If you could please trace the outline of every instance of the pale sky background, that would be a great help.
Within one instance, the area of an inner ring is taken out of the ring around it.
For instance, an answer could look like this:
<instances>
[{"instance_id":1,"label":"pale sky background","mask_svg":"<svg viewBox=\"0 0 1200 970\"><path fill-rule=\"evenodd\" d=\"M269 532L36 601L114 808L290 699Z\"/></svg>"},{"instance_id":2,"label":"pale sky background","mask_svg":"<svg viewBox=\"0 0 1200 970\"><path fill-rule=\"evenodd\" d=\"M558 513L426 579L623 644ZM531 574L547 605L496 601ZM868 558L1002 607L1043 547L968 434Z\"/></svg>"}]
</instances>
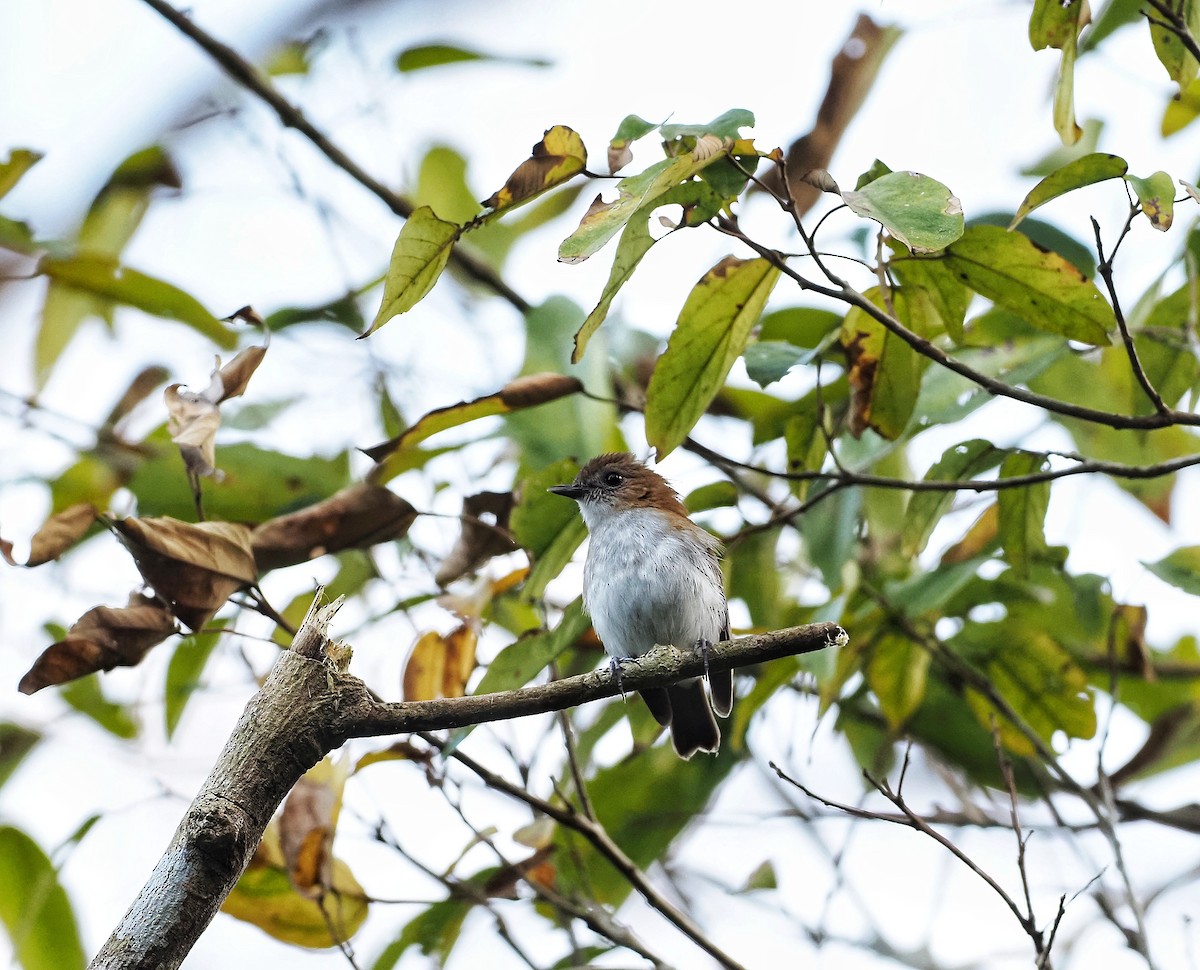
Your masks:
<instances>
[{"instance_id":1,"label":"pale sky background","mask_svg":"<svg viewBox=\"0 0 1200 970\"><path fill-rule=\"evenodd\" d=\"M754 110L760 146L785 145L811 125L833 57L859 12L907 28L830 167L844 185L876 159L934 176L955 190L968 217L1015 205L1034 181L1016 174L1056 144L1048 107L1057 54L1028 50L1025 2L764 3L732 9L730 4L414 2L354 7L344 21L327 7L330 43L309 78L281 78L279 88L376 177L405 189L428 145L444 141L466 154L479 199L493 192L552 123L578 129L597 161L623 115L702 122L734 106ZM23 145L47 156L0 205L4 215L30 220L42 238L66 235L115 165L133 149L166 136L184 172L184 193L158 202L124 257L128 264L181 285L217 313L324 302L382 269L400 224L387 210L256 104L238 96L202 53L138 0L6 0L0 7L0 152ZM48 691L29 699L9 690L44 645L41 621L70 620L97 602L120 602L138 580L132 566L98 541L66 565L0 575L0 716L53 733L0 793L0 815L52 848L94 810L106 816L63 866L89 953L96 950L141 886L250 693L243 668L224 667L169 746L162 737L159 698L168 652L162 647L141 667L107 675L104 689L140 705L146 736L137 753L102 736ZM409 415L497 388L519 368L521 321L500 301L465 305L455 286L443 285L405 319L356 344L343 329L280 333L252 387L262 402L304 392L311 403L280 431L283 446L301 453L374 443L377 428L347 431L377 369L387 369ZM766 857L780 859L782 913L710 888L695 899L698 915L719 942L753 967L801 959L832 969L896 965L832 944L814 955L786 914L814 925L826 903L830 866L791 818L762 818L785 807L769 782L745 768L680 854L680 864L736 886ZM863 931L854 893L896 946L921 946L934 925L944 965L1028 966L1027 946L1009 951L1011 917L971 874L916 834L837 822L822 823L828 844L846 849L850 886L831 902L825 925L851 937ZM1151 640L1161 645L1194 628L1195 601L1163 585L1138 564L1200 540L1194 476L1182 476L1170 531L1103 482L1077 479L1054 486L1049 539L1070 545L1072 570L1111 574L1118 599L1151 605ZM1107 120L1100 148L1126 157L1132 172L1197 179L1200 133L1189 129L1164 144L1156 131L1170 87L1138 26L1120 34L1078 68L1077 115ZM76 341L42 399L70 440L87 440L70 418L95 424L141 362L165 361L189 384L205 384L213 350L201 338L130 312L119 314L119 344L93 326ZM823 793L853 801L860 794L842 744L806 700L779 709L756 730L754 743ZM617 304L629 323L665 336L689 286L729 245L711 233L681 233L650 256ZM21 543L45 516L46 496L22 476L54 474L68 453L5 417L0 425L0 526ZM611 248L580 267L556 264L553 253L579 212L517 247L504 275L531 302L562 292L589 308L608 274ZM418 773L381 765L353 784L351 807L369 821L382 810L424 848L423 824L447 813ZM282 949L254 928L221 915L188 959L187 968L346 965L336 954ZM309 34L294 3L193 0L195 21L251 58L264 57L281 17L297 17L296 37ZM379 897L440 899L443 891L369 842L364 825L345 822L336 849ZM0 294L0 390L28 394L38 284ZM549 70L473 64L398 77L386 67L401 48L439 40L555 61ZM1193 209L1180 205L1175 230L1158 235L1139 221L1118 269L1123 298L1130 304L1180 246ZM1018 406L989 408L971 427L922 437L917 468L972 433L1063 446ZM398 617L357 635L355 670L388 694L416 630ZM1200 909L1194 887L1153 911L1150 930L1162 968L1189 967L1198 939L1183 917ZM1197 855L1195 838L1126 828L1134 875L1152 884ZM1050 205L1040 214L1086 241L1088 213L1115 232L1126 200L1113 182ZM1043 883L1038 912L1049 920L1058 891L1074 892L1096 871L1049 837L1035 841ZM699 953L635 900L621 915L679 967L705 966ZM414 910L379 906L355 944L367 966ZM1108 927L1072 955L1070 966L1140 967ZM470 792L465 803L506 837L529 817L511 804ZM1144 787L1144 800L1167 806L1191 799L1197 772L1177 772ZM1011 869L1011 836L966 835L968 849ZM462 828L430 833L430 861L450 862L467 839ZM450 966L511 966L511 954L463 946ZM1120 765L1141 739L1118 718L1106 763ZM683 487L712 476L682 454L662 469ZM319 565L273 581L283 601L322 573ZM446 548L452 530L423 520L415 534L429 548ZM1065 763L1087 778L1096 748L1078 744ZM472 486L502 486L484 464L459 469ZM406 494L418 505L456 513L456 497ZM1096 918L1083 901L1069 911L1064 933ZM188 123L237 104L232 123ZM857 227L849 215L834 223L827 246ZM272 649L246 645L251 663L265 670ZM530 730L506 725L500 736L530 746ZM393 577L421 576L418 564L391 563ZM325 223L314 201L335 214Z\"/></svg>"}]
</instances>

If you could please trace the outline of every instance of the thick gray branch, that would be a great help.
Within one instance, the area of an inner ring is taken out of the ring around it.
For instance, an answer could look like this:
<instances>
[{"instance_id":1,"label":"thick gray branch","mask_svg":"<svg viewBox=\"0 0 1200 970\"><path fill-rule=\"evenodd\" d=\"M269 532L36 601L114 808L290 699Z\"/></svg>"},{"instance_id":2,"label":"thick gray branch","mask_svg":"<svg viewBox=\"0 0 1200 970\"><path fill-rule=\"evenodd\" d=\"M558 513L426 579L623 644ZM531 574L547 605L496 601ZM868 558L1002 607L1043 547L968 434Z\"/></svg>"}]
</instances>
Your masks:
<instances>
[{"instance_id":1,"label":"thick gray branch","mask_svg":"<svg viewBox=\"0 0 1200 970\"><path fill-rule=\"evenodd\" d=\"M170 970L179 966L245 869L272 815L302 774L349 738L446 729L558 710L645 687L660 686L704 673L705 659L664 647L623 668L620 688L608 668L544 685L487 695L408 703L385 703L375 700L360 679L338 671L322 654L328 645L325 631L332 609L310 612L291 650L281 655L261 689L250 701L205 784L188 809L172 841L136 900L90 966L107 970ZM731 669L844 644L847 636L837 625L825 622L717 644L707 653L709 669Z\"/></svg>"}]
</instances>

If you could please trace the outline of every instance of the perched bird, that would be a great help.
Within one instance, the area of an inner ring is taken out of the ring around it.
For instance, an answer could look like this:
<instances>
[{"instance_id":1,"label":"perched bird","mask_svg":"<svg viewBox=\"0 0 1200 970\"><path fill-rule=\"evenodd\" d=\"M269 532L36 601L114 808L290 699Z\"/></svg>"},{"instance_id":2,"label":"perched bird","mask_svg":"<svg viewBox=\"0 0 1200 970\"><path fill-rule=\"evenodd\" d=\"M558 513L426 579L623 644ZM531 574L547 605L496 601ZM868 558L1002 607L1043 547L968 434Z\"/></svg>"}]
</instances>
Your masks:
<instances>
[{"instance_id":1,"label":"perched bird","mask_svg":"<svg viewBox=\"0 0 1200 970\"><path fill-rule=\"evenodd\" d=\"M718 561L720 542L690 519L677 494L661 476L627 453L604 454L587 461L573 484L550 487L549 491L576 500L591 536L584 572L584 603L599 638L614 662L641 656L657 645L704 649L729 637L728 608ZM721 738L713 712L725 717L731 712L733 697L732 672L714 671L708 674L708 691L700 678L665 687L640 692L658 723L670 728L674 749L685 760L698 751L716 753Z\"/></svg>"}]
</instances>

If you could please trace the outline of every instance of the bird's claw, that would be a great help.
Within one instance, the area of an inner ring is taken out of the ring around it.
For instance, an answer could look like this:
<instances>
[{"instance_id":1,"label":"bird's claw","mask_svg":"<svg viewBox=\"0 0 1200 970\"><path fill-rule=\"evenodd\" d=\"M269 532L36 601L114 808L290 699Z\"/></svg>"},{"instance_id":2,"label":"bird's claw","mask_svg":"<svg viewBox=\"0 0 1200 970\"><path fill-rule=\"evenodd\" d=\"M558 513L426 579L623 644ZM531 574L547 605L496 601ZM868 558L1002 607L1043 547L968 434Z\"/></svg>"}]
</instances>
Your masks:
<instances>
[{"instance_id":1,"label":"bird's claw","mask_svg":"<svg viewBox=\"0 0 1200 970\"><path fill-rule=\"evenodd\" d=\"M709 651L713 645L712 641L702 637L696 643L695 648L700 653L703 663L704 676L706 680L709 678Z\"/></svg>"},{"instance_id":2,"label":"bird's claw","mask_svg":"<svg viewBox=\"0 0 1200 970\"><path fill-rule=\"evenodd\" d=\"M623 681L621 667L622 658L610 657L610 670L619 692L622 700L627 702L625 691L623 685Z\"/></svg>"}]
</instances>

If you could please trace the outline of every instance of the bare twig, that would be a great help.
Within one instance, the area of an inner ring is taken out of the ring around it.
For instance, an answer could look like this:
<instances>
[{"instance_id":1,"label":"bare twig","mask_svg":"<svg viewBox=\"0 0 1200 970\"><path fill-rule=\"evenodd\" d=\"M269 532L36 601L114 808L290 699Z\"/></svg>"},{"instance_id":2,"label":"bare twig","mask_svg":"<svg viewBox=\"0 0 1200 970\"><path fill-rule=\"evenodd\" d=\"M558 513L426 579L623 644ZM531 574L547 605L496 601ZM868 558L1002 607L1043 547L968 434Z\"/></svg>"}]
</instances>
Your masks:
<instances>
[{"instance_id":1,"label":"bare twig","mask_svg":"<svg viewBox=\"0 0 1200 970\"><path fill-rule=\"evenodd\" d=\"M1153 405L1157 414L1165 414L1170 410L1147 376L1131 334L1117 295L1113 278L1113 262L1121 243L1126 237L1139 210L1136 206L1132 206L1112 251L1106 259L1098 221L1091 217L1098 258L1098 272L1105 284L1125 349L1135 378Z\"/></svg>"},{"instance_id":2,"label":"bare twig","mask_svg":"<svg viewBox=\"0 0 1200 970\"><path fill-rule=\"evenodd\" d=\"M269 81L235 50L221 42L198 26L183 12L163 0L142 0L193 41L239 85L273 110L283 125L299 132L333 164L363 186L397 215L407 219L415 209L413 203L390 189L368 173L308 120L298 108L280 94ZM460 247L454 247L450 259L467 276L489 288L523 314L530 309L532 305L513 289L487 264Z\"/></svg>"}]
</instances>

